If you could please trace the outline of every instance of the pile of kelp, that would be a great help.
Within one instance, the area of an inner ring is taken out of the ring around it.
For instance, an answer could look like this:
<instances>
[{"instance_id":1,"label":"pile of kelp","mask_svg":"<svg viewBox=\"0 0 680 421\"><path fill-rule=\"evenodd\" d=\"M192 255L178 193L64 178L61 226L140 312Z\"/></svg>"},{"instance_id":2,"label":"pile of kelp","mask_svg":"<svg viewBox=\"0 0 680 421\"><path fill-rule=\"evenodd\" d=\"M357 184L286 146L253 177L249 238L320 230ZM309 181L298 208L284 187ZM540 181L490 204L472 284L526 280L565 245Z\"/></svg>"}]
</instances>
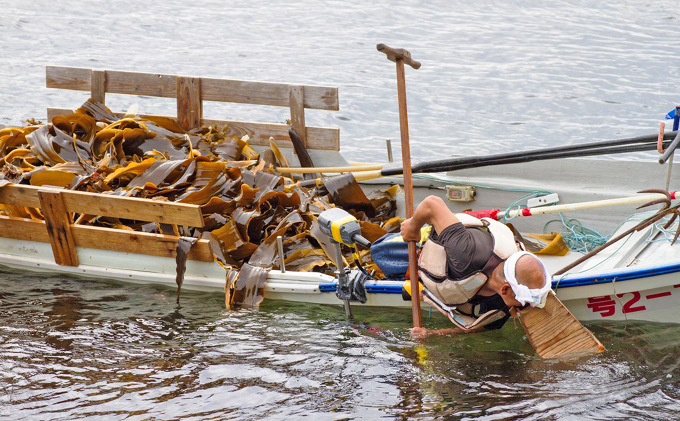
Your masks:
<instances>
[{"instance_id":1,"label":"pile of kelp","mask_svg":"<svg viewBox=\"0 0 680 421\"><path fill-rule=\"evenodd\" d=\"M360 220L363 235L371 241L399 229L399 218L395 217L395 197L398 187L366 196L350 175L326 179L322 187L307 189L295 185L294 181L276 174L275 166L284 165L285 160L276 146L258 153L248 145L247 138L227 138L225 128L207 127L186 131L169 118L127 116L121 120L102 104L88 101L73 114L53 118L52 123L0 129L0 150L1 178L19 184L59 186L68 189L201 205L205 228L191 228L89 215L74 215L72 223L210 239L215 260L224 267L242 275L231 277L227 289L234 288L231 300L257 304L259 294L245 298L239 291L250 287L254 278L260 290L264 281L263 270L279 267L275 237L283 237L286 270L332 272L334 268L329 241L319 230L317 219L318 213L338 205ZM0 212L11 216L42 219L39 209L2 206ZM369 269L380 270L371 262L368 249L358 253Z\"/></svg>"}]
</instances>

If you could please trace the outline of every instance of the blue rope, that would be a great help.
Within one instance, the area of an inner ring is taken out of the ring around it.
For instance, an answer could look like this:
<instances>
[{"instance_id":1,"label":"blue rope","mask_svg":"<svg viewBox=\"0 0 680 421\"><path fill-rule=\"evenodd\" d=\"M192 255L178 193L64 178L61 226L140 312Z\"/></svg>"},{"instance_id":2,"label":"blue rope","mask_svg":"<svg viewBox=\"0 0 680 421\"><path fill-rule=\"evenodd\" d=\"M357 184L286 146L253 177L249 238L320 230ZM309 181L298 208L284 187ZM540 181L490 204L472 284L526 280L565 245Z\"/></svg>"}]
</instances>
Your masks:
<instances>
[{"instance_id":1,"label":"blue rope","mask_svg":"<svg viewBox=\"0 0 680 421\"><path fill-rule=\"evenodd\" d=\"M550 223L557 222L561 222L562 226L561 233L564 240L570 250L585 254L602 245L608 241L611 235L605 236L594 230L584 226L576 219L565 220L560 212L560 219L550 221L544 225L544 232L547 232L547 227ZM671 242L675 234L675 228L665 229L663 227L670 217L670 216L655 223L650 231L646 241L649 242L655 242L666 241ZM640 218L647 213L631 214L625 221L626 222L636 218ZM657 233L662 233L661 238L654 239ZM624 224L622 223L613 231L616 232Z\"/></svg>"},{"instance_id":2,"label":"blue rope","mask_svg":"<svg viewBox=\"0 0 680 421\"><path fill-rule=\"evenodd\" d=\"M605 236L593 229L583 226L579 220L575 219L565 220L564 216L560 212L558 220L552 220L545 224L544 229L544 233L549 224L555 222L562 222L562 228L560 232L564 241L570 250L585 254L606 243L610 236Z\"/></svg>"},{"instance_id":3,"label":"blue rope","mask_svg":"<svg viewBox=\"0 0 680 421\"><path fill-rule=\"evenodd\" d=\"M646 241L651 243L656 242L664 242L662 241L672 242L676 232L678 228L675 222L669 229L665 229L663 226L670 220L671 216L668 216L657 222L653 225L653 229L651 229ZM657 233L663 234L663 238L654 239Z\"/></svg>"}]
</instances>

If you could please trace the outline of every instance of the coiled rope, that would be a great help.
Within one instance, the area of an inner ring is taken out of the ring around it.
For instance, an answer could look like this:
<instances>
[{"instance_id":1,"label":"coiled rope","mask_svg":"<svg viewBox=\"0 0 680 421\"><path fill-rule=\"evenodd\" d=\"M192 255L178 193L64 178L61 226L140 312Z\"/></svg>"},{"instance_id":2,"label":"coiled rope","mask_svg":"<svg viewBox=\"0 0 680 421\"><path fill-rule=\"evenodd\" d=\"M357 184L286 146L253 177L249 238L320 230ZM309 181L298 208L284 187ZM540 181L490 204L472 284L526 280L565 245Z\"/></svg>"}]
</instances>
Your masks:
<instances>
[{"instance_id":1,"label":"coiled rope","mask_svg":"<svg viewBox=\"0 0 680 421\"><path fill-rule=\"evenodd\" d=\"M579 220L574 218L566 220L560 212L559 219L552 220L545 224L543 232L547 232L547 226L552 223L556 222L560 222L562 226L560 232L564 241L571 251L577 252L585 254L607 242L611 235L606 236L591 228L584 226Z\"/></svg>"}]
</instances>

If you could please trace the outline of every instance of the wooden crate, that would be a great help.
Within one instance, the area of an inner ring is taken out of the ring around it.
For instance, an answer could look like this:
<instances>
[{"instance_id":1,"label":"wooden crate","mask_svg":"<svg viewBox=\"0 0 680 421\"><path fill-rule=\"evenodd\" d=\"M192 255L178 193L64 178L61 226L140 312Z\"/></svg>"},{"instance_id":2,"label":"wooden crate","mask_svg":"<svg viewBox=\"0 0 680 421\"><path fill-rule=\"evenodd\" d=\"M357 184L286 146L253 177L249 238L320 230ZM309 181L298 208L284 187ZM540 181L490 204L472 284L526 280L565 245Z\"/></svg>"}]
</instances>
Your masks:
<instances>
[{"instance_id":1,"label":"wooden crate","mask_svg":"<svg viewBox=\"0 0 680 421\"><path fill-rule=\"evenodd\" d=\"M46 87L90 92L91 99L105 104L106 93L177 98L177 117L172 117L186 130L207 125L228 126L227 136L249 136L251 145L269 146L269 138L273 137L279 146L292 148L286 124L210 120L202 118L203 101L214 101L286 107L290 109L290 123L309 149L339 151L339 128L306 127L305 108L337 111L339 107L337 87L330 87L245 81L53 66L47 66L46 71ZM155 234L127 230L78 225L73 223L72 213L114 217L182 226L203 227L203 220L199 206L186 204L22 185L6 185L0 188L0 204L41 209L45 221L0 215L0 236L9 238L50 243L57 264L69 266L79 266L76 247L91 248L165 257L175 257L179 236ZM187 259L208 262L214 261L208 240L200 239L191 248ZM68 109L48 108L48 119L74 112ZM115 113L122 118L124 113Z\"/></svg>"}]
</instances>

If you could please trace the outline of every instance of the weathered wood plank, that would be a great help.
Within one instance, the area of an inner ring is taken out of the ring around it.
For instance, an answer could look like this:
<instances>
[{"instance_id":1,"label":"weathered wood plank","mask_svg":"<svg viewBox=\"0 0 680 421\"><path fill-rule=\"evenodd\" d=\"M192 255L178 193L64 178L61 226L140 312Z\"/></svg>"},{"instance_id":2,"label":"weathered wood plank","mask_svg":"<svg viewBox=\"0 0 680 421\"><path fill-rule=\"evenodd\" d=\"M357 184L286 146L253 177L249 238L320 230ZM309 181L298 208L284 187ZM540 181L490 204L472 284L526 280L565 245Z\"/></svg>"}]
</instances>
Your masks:
<instances>
[{"instance_id":1,"label":"weathered wood plank","mask_svg":"<svg viewBox=\"0 0 680 421\"><path fill-rule=\"evenodd\" d=\"M72 235L76 247L81 247L173 258L176 256L176 249L178 237L165 235L136 232L97 227L81 226L71 226ZM26 219L0 216L0 231L3 237L22 240L50 243L45 222ZM208 239L200 239L191 249L188 256L190 260L212 262L213 258Z\"/></svg>"},{"instance_id":2,"label":"weathered wood plank","mask_svg":"<svg viewBox=\"0 0 680 421\"><path fill-rule=\"evenodd\" d=\"M109 195L85 192L54 189L62 194L66 212L89 214L179 225L184 225L196 227L203 227L203 219L199 206L188 204ZM44 190L44 187L21 185L7 185L0 188L0 203L31 207L42 208L38 195L38 190Z\"/></svg>"},{"instance_id":3,"label":"weathered wood plank","mask_svg":"<svg viewBox=\"0 0 680 421\"><path fill-rule=\"evenodd\" d=\"M186 130L189 130L200 127L202 118L201 82L201 78L183 77L177 77L177 119L180 126Z\"/></svg>"},{"instance_id":4,"label":"weathered wood plank","mask_svg":"<svg viewBox=\"0 0 680 421\"><path fill-rule=\"evenodd\" d=\"M241 122L203 119L202 125L215 125L222 126L227 123L226 135L240 137L246 134L250 136L249 144L253 145L264 146L269 146L269 137L273 137L276 141L279 147L289 148L293 148L288 133L289 126L285 124L275 124L251 122ZM310 127L306 127L307 148L317 150L329 150L340 151L339 128Z\"/></svg>"},{"instance_id":5,"label":"weathered wood plank","mask_svg":"<svg viewBox=\"0 0 680 421\"><path fill-rule=\"evenodd\" d=\"M69 212L82 213L94 215L111 216L121 218L197 227L203 227L203 220L200 208L196 205L137 198L116 196L74 191L69 191L64 193L64 201Z\"/></svg>"},{"instance_id":6,"label":"weathered wood plank","mask_svg":"<svg viewBox=\"0 0 680 421\"><path fill-rule=\"evenodd\" d=\"M91 98L95 101L105 104L106 84L106 71L96 70L91 70Z\"/></svg>"},{"instance_id":7,"label":"weathered wood plank","mask_svg":"<svg viewBox=\"0 0 680 421\"><path fill-rule=\"evenodd\" d=\"M76 111L71 109L53 108L47 108L47 122L51 122L54 117L59 116L63 116L71 114L75 112Z\"/></svg>"},{"instance_id":8,"label":"weathered wood plank","mask_svg":"<svg viewBox=\"0 0 680 421\"><path fill-rule=\"evenodd\" d=\"M206 119L202 119L201 126L221 126L228 125L226 133L229 137L233 136L240 137L244 135L249 135L251 139L249 142L252 145L265 146L269 146L269 136L274 137L279 147L292 148L293 146L289 139L288 130L289 126L284 124L265 123L255 122L243 122L223 120ZM330 150L339 151L340 147L340 137L338 128L311 127L306 127L307 148L317 150ZM71 114L74 110L52 108L48 108L48 119L51 120L54 116ZM120 117L124 116L124 113L113 113Z\"/></svg>"},{"instance_id":9,"label":"weathered wood plank","mask_svg":"<svg viewBox=\"0 0 680 421\"><path fill-rule=\"evenodd\" d=\"M40 208L41 204L38 195L38 191L42 188L40 187L25 185L16 185L7 185L0 188L0 203L5 204L30 207L35 208Z\"/></svg>"},{"instance_id":10,"label":"weathered wood plank","mask_svg":"<svg viewBox=\"0 0 680 421\"><path fill-rule=\"evenodd\" d=\"M72 230L76 246L81 247L99 249L165 257L175 257L178 240L176 236L120 230L100 227L84 226L73 226ZM213 257L208 240L200 239L192 246L187 259L208 262L213 262Z\"/></svg>"},{"instance_id":11,"label":"weathered wood plank","mask_svg":"<svg viewBox=\"0 0 680 421\"><path fill-rule=\"evenodd\" d=\"M40 242L45 243L49 243L50 241L44 221L39 221L28 219L4 216L5 215L0 215L0 232L2 233L2 237L14 239Z\"/></svg>"},{"instance_id":12,"label":"weathered wood plank","mask_svg":"<svg viewBox=\"0 0 680 421\"><path fill-rule=\"evenodd\" d=\"M304 86L292 86L290 92L290 103L291 125L302 141L305 146L307 146L306 135L306 129L304 108L303 104L304 90Z\"/></svg>"},{"instance_id":13,"label":"weathered wood plank","mask_svg":"<svg viewBox=\"0 0 680 421\"><path fill-rule=\"evenodd\" d=\"M60 265L67 266L78 266L79 264L74 241L70 229L71 221L62 197L61 192L45 190L39 190L38 195L41 205L42 213L45 219L45 224L52 248L55 262Z\"/></svg>"},{"instance_id":14,"label":"weathered wood plank","mask_svg":"<svg viewBox=\"0 0 680 421\"><path fill-rule=\"evenodd\" d=\"M46 66L46 88L53 88L86 91L91 91L91 69L70 67L50 66Z\"/></svg>"},{"instance_id":15,"label":"weathered wood plank","mask_svg":"<svg viewBox=\"0 0 680 421\"><path fill-rule=\"evenodd\" d=\"M289 93L292 86L298 86L282 83L260 82L206 78L202 78L202 96L204 100L250 104L289 107ZM329 87L310 85L304 85L305 91L303 104L305 108L335 111L339 110L339 99L337 87Z\"/></svg>"},{"instance_id":16,"label":"weathered wood plank","mask_svg":"<svg viewBox=\"0 0 680 421\"><path fill-rule=\"evenodd\" d=\"M234 80L207 78L201 78L201 96L203 100L289 107L289 88L294 85L279 83ZM140 95L175 98L177 94L176 90L177 76L160 74L115 71L107 70L106 92L119 94ZM53 66L46 66L46 87L53 88L87 91L91 91L91 70L84 68ZM305 85L304 106L308 108L338 111L339 107L338 91L336 87Z\"/></svg>"},{"instance_id":17,"label":"weathered wood plank","mask_svg":"<svg viewBox=\"0 0 680 421\"><path fill-rule=\"evenodd\" d=\"M124 72L107 70L107 92L120 94L139 95L174 98L176 97L176 76L159 74ZM51 88L87 91L91 91L91 69L83 68L52 66L46 66L46 87Z\"/></svg>"}]
</instances>

